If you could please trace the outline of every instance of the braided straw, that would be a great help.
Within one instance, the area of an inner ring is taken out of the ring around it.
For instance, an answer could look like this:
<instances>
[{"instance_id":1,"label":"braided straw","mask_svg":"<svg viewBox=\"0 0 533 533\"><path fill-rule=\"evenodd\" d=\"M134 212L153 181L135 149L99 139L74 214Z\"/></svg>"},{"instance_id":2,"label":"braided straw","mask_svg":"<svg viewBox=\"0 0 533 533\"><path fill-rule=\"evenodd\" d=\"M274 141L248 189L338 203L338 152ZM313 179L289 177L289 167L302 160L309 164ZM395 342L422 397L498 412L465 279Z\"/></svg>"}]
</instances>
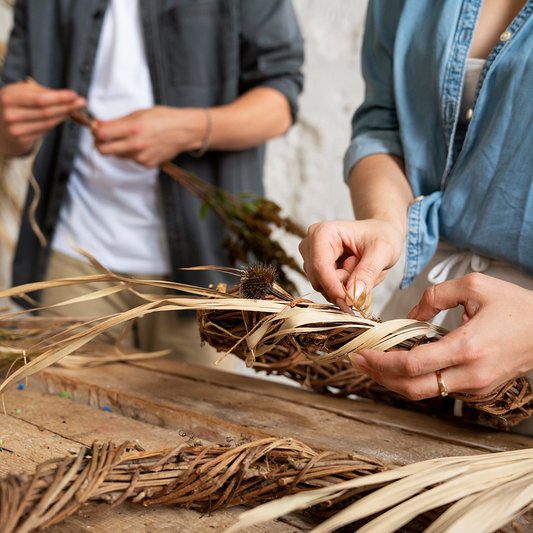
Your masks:
<instances>
[{"instance_id":1,"label":"braided straw","mask_svg":"<svg viewBox=\"0 0 533 533\"><path fill-rule=\"evenodd\" d=\"M77 455L46 461L38 466L33 476L10 475L0 480L0 532L5 533L28 533L57 523L74 514L85 514L109 510L126 501L145 505L166 504L178 504L204 512L244 504L261 503L290 494L331 485L386 470L386 466L379 461L355 454L345 455L327 451L320 452L292 439L267 438L253 442L246 442L236 446L205 446L200 443L185 443L174 448L149 452L145 451L136 443L125 443L117 447L112 442L101 444L94 442L91 448L83 447ZM326 519L356 500L362 491L348 491L343 495L313 509L312 515Z\"/></svg>"}]
</instances>

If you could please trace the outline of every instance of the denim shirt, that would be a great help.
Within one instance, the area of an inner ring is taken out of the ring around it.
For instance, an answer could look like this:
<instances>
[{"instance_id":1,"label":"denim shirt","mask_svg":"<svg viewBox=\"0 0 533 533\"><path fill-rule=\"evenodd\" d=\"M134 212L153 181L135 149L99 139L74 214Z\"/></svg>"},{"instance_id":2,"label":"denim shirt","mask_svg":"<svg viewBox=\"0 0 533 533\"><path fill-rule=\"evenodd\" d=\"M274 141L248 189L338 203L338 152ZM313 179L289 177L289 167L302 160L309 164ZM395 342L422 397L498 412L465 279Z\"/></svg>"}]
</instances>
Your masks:
<instances>
[{"instance_id":1,"label":"denim shirt","mask_svg":"<svg viewBox=\"0 0 533 533\"><path fill-rule=\"evenodd\" d=\"M403 158L407 176L416 200L410 207L408 215L407 262L402 288L407 287L429 262L436 250L440 238L481 255L507 262L533 276L533 16L533 0L528 1L492 50L480 75L471 117L462 148L458 154L454 146L466 63L482 0L370 0L363 46L363 73L366 83L365 101L354 115L352 141L345 158L345 179L359 159L374 153L387 153Z\"/></svg>"}]
</instances>

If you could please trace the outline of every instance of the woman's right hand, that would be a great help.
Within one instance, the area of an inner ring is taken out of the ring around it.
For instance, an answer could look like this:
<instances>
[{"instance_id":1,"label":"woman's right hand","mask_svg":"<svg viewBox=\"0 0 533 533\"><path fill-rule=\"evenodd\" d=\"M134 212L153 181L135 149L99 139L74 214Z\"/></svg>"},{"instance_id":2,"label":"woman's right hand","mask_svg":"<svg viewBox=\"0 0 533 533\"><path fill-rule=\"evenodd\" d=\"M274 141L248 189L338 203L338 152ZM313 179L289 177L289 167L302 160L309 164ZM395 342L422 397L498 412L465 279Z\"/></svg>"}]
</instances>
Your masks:
<instances>
[{"instance_id":1,"label":"woman's right hand","mask_svg":"<svg viewBox=\"0 0 533 533\"><path fill-rule=\"evenodd\" d=\"M6 155L17 156L25 155L31 151L36 141L42 137L53 128L68 118L70 112L85 107L87 103L86 99L80 96L74 91L65 89L59 90L50 89L31 81L9 84L0 89L0 151Z\"/></svg>"},{"instance_id":2,"label":"woman's right hand","mask_svg":"<svg viewBox=\"0 0 533 533\"><path fill-rule=\"evenodd\" d=\"M355 281L355 298L359 296L365 287L369 291L384 279L388 270L399 260L405 238L403 229L390 222L376 219L357 221L320 222L310 226L306 237L300 244L299 249L304 261L304 268L314 289L320 292L329 301L346 310L344 285L352 295Z\"/></svg>"},{"instance_id":3,"label":"woman's right hand","mask_svg":"<svg viewBox=\"0 0 533 533\"><path fill-rule=\"evenodd\" d=\"M352 298L356 299L366 287L368 293L385 278L388 269L395 265L400 258L407 232L408 209L413 200L413 194L405 174L403 159L390 154L378 153L363 157L350 171L350 188L356 221L321 222L311 226L306 237L300 244L300 252L304 260L304 268L314 289L323 294L326 299L345 311L349 311L346 301L345 286Z\"/></svg>"}]
</instances>

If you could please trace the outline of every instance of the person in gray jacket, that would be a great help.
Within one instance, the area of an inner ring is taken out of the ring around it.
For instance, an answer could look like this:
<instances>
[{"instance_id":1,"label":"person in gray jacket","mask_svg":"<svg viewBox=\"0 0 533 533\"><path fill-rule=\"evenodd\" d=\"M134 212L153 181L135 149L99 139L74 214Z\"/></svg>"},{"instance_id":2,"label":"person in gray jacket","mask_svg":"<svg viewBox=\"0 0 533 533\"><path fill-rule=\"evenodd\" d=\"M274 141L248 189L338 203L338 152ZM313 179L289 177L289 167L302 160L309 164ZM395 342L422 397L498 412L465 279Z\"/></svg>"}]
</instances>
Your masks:
<instances>
[{"instance_id":1,"label":"person in gray jacket","mask_svg":"<svg viewBox=\"0 0 533 533\"><path fill-rule=\"evenodd\" d=\"M298 95L302 87L303 44L291 0L169 0L161 4L144 0L18 0L15 6L15 19L0 82L0 151L9 157L29 154L42 139L33 169L41 194L35 219L45 239L38 239L27 217L35 192L29 191L13 267L13 285L60 277L93 273L92 266L78 256L69 243L73 241L106 267L123 274L205 285L216 281L210 273L183 271L182 267L228 263L221 246L225 233L213 216L200 220L200 202L156 167L168 159L206 181L233 193L248 190L262 195L262 173L265 140L285 133L296 118ZM141 327L135 332L137 345L150 350L162 346L152 338L165 336L162 330L177 329L171 324L159 327L148 325L150 341L139 341ZM70 308L69 314L99 314L129 308L134 302L116 301L106 307ZM92 132L67 119L70 112L85 107L97 120ZM78 295L75 289L42 297L45 304Z\"/></svg>"}]
</instances>

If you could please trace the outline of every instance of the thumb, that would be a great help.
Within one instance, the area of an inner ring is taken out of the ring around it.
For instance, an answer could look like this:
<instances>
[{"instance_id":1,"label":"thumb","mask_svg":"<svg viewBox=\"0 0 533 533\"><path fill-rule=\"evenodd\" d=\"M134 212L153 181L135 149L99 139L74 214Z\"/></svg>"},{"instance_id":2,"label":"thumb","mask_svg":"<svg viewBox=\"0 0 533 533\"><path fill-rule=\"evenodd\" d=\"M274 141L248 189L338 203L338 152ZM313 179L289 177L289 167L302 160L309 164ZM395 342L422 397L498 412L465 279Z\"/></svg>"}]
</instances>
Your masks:
<instances>
[{"instance_id":1,"label":"thumb","mask_svg":"<svg viewBox=\"0 0 533 533\"><path fill-rule=\"evenodd\" d=\"M424 321L430 320L443 310L454 308L460 305L464 305L466 298L460 284L460 280L450 280L431 287L425 290L419 303L411 310L407 316L409 318Z\"/></svg>"}]
</instances>

